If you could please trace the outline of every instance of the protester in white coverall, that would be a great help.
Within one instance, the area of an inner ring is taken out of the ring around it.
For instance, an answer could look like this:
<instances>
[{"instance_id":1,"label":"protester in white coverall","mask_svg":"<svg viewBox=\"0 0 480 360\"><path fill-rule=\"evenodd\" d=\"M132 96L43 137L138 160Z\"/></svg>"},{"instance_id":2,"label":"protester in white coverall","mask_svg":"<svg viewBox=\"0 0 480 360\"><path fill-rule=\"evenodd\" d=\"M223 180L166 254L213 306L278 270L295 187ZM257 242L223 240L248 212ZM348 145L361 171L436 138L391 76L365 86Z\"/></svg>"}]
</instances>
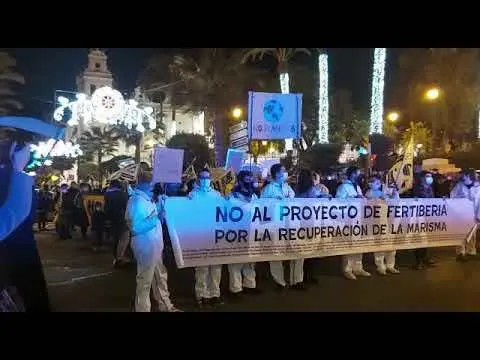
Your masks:
<instances>
[{"instance_id":1,"label":"protester in white coverall","mask_svg":"<svg viewBox=\"0 0 480 360\"><path fill-rule=\"evenodd\" d=\"M195 267L195 294L197 302L197 306L202 307L210 304L215 305L221 305L223 302L220 292L220 283L221 279L222 265L212 265L208 266ZM222 199L222 195L211 187L211 176L209 170L205 168L198 174L198 186L193 189L188 196L191 200L214 199Z\"/></svg>"},{"instance_id":2,"label":"protester in white coverall","mask_svg":"<svg viewBox=\"0 0 480 360\"><path fill-rule=\"evenodd\" d=\"M385 251L383 252L374 252L374 258L375 264L377 268L377 272L381 275L387 275L387 272L394 274L398 274L401 272L395 268L395 261L396 251ZM369 183L369 189L364 196L368 199L380 199L384 200L389 199L399 199L399 192L395 189L391 190L391 195L387 195L386 191L383 190L382 180L380 176L375 175L370 178Z\"/></svg>"},{"instance_id":3,"label":"protester in white coverall","mask_svg":"<svg viewBox=\"0 0 480 360\"><path fill-rule=\"evenodd\" d=\"M281 200L295 197L295 191L287 184L288 174L285 168L280 164L274 164L271 168L270 173L272 181L267 185L266 185L261 194L261 198L271 198ZM270 261L270 272L279 290L284 290L287 284L284 278L284 270L282 261ZM299 259L297 260L290 260L290 285L294 285L303 282L303 265L304 259Z\"/></svg>"},{"instance_id":4,"label":"protester in white coverall","mask_svg":"<svg viewBox=\"0 0 480 360\"><path fill-rule=\"evenodd\" d=\"M364 198L361 188L358 184L358 180L360 173L359 168L352 166L347 169L346 174L346 179L338 186L336 193L336 198L345 199ZM350 280L356 280L356 276L363 276L368 277L372 275L363 269L363 254L352 254L342 256L342 269L345 277Z\"/></svg>"},{"instance_id":5,"label":"protester in white coverall","mask_svg":"<svg viewBox=\"0 0 480 360\"><path fill-rule=\"evenodd\" d=\"M150 290L153 289L153 295L158 304L160 311L172 312L179 311L171 304L167 281L168 275L162 259L163 243L162 227L158 216L156 204L152 200L152 191L153 187L151 183L152 177L151 173L147 172L141 172L138 179L138 183L128 201L126 213L126 219L132 235L131 247L137 263L136 290L135 312L150 312L151 308L150 297Z\"/></svg>"},{"instance_id":6,"label":"protester in white coverall","mask_svg":"<svg viewBox=\"0 0 480 360\"><path fill-rule=\"evenodd\" d=\"M468 170L463 172L459 181L452 190L450 196L452 198L467 198L473 202L475 220L480 223L480 183L476 179L476 174L474 170ZM464 261L468 259L467 256L473 256L477 255L476 246L476 234L473 235L467 243L467 241L461 246L457 248L457 261Z\"/></svg>"},{"instance_id":7,"label":"protester in white coverall","mask_svg":"<svg viewBox=\"0 0 480 360\"><path fill-rule=\"evenodd\" d=\"M234 264L228 264L229 276L229 284L230 292L235 296L246 294L253 294L260 293L256 287L256 282L255 263L236 263ZM258 199L257 195L254 192L255 189L253 185L254 182L253 175L250 171L243 170L239 172L237 179L237 185L233 188L229 198L233 201L239 201L243 203L250 203L250 202Z\"/></svg>"}]
</instances>

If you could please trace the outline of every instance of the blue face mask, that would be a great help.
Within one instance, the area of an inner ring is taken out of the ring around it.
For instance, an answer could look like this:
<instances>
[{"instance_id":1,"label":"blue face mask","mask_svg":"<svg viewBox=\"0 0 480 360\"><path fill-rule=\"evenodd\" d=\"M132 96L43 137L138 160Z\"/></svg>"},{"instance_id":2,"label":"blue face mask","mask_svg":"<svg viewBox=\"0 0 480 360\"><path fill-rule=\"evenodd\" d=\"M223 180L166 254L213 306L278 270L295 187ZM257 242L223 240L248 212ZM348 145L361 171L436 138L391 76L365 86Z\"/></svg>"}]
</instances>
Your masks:
<instances>
[{"instance_id":1,"label":"blue face mask","mask_svg":"<svg viewBox=\"0 0 480 360\"><path fill-rule=\"evenodd\" d=\"M203 189L208 189L211 185L211 179L200 179L199 182L200 187Z\"/></svg>"}]
</instances>

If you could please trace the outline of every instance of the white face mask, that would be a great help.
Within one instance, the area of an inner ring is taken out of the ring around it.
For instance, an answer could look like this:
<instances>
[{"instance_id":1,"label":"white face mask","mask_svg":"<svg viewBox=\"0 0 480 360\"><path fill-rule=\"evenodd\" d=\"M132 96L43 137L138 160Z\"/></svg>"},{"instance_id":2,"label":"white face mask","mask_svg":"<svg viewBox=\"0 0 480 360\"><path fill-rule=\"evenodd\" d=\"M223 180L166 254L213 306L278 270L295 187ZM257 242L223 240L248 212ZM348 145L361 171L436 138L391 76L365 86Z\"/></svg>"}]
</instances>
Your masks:
<instances>
[{"instance_id":1,"label":"white face mask","mask_svg":"<svg viewBox=\"0 0 480 360\"><path fill-rule=\"evenodd\" d=\"M285 182L287 181L289 176L288 177L288 172L284 172L283 174L282 181Z\"/></svg>"},{"instance_id":2,"label":"white face mask","mask_svg":"<svg viewBox=\"0 0 480 360\"><path fill-rule=\"evenodd\" d=\"M381 184L375 183L370 183L369 186L371 190L376 191L380 190L381 188Z\"/></svg>"},{"instance_id":3,"label":"white face mask","mask_svg":"<svg viewBox=\"0 0 480 360\"><path fill-rule=\"evenodd\" d=\"M255 187L255 189L259 187L259 183L257 182L253 182L252 185L254 189Z\"/></svg>"},{"instance_id":4,"label":"white face mask","mask_svg":"<svg viewBox=\"0 0 480 360\"><path fill-rule=\"evenodd\" d=\"M202 189L206 189L210 187L211 183L211 179L200 179L199 184Z\"/></svg>"},{"instance_id":5,"label":"white face mask","mask_svg":"<svg viewBox=\"0 0 480 360\"><path fill-rule=\"evenodd\" d=\"M428 185L432 185L433 183L433 177L426 177L425 179L425 183Z\"/></svg>"}]
</instances>

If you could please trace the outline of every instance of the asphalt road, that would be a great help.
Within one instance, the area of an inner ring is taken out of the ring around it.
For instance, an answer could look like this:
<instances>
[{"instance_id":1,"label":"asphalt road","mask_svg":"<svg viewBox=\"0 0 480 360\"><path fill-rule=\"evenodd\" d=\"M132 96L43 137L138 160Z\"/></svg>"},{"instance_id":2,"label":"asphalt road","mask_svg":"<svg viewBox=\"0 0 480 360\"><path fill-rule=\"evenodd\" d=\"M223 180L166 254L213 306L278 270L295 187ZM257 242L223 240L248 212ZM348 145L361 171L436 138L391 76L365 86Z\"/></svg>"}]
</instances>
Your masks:
<instances>
[{"instance_id":1,"label":"asphalt road","mask_svg":"<svg viewBox=\"0 0 480 360\"><path fill-rule=\"evenodd\" d=\"M340 261L338 257L319 259L315 265L315 272L319 281L317 285L313 285L304 291L289 290L286 294L281 295L274 291L274 286L268 274L268 267L266 263L257 264L257 277L258 287L264 292L259 295L251 295L239 300L229 299L228 294L228 276L226 266L223 270L222 285L222 293L227 294L225 304L213 311L480 311L480 261L472 260L466 263L455 262L455 251L451 248L443 248L430 251L438 262L437 267L422 271L412 270L413 255L409 252L402 252L397 255L397 261L401 274L384 277L373 274L371 278L362 278L356 281L345 280L340 274ZM108 248L98 253L93 253L89 244L77 238L78 232L73 240L59 241L52 230L36 234L53 309L59 311L127 312L132 310L135 285L135 268L113 269L111 252ZM173 264L169 264L169 285L173 302L181 309L187 311L195 311L193 295L193 269L177 270ZM370 254L364 261L366 269L374 273L373 259Z\"/></svg>"}]
</instances>

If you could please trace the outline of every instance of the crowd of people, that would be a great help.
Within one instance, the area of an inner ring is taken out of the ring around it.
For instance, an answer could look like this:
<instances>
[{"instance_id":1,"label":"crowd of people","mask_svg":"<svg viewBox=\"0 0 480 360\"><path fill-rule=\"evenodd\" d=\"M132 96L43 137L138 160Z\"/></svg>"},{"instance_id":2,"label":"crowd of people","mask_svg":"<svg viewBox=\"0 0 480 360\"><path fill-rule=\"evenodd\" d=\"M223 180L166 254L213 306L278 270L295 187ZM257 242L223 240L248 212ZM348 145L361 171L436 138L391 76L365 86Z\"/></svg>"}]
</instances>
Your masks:
<instances>
[{"instance_id":1,"label":"crowd of people","mask_svg":"<svg viewBox=\"0 0 480 360\"><path fill-rule=\"evenodd\" d=\"M150 311L150 289L161 311L178 311L170 300L167 281L167 270L163 262L164 243L170 247L168 230L165 224L164 202L167 196L186 196L190 199L220 198L224 196L213 188L209 168L200 171L196 179L185 180L182 184L152 184L152 172L141 171L135 184L123 184L114 179L103 192L104 204L97 203L89 221L82 197L93 190L88 184L61 185L58 196L45 195L49 189L39 190L38 212L39 230L45 229L46 214L54 207L58 208L57 222L58 234L61 239L70 239L72 226L79 226L83 237L87 237L87 227L91 227L93 249L102 246L105 233L112 240L114 264L130 261L126 255L129 243L137 266L135 310L139 312ZM340 181L323 182L321 176L307 169L302 169L290 178L284 166L276 164L271 167L269 177L262 185L250 171L240 171L237 175L237 183L226 197L248 202L261 198L285 199L292 198L325 198L334 197L342 199L398 199L401 195L396 187L385 184L383 175L375 174L366 179L358 167L349 167ZM401 197L429 198L438 197L468 198L474 202L476 218L480 218L480 186L475 171L467 170L460 174L457 181L434 172L424 171L416 175L414 189ZM273 261L269 263L271 277L279 291L283 292L287 289L304 290L307 284L316 282L312 269L312 259L289 260L290 275L285 279L283 261ZM195 297L198 307L218 306L224 302L220 289L222 265L195 267ZM240 297L245 294L257 294L255 264L228 264L229 290L233 297ZM363 254L342 255L342 273L348 281L372 275L364 269ZM396 251L374 253L374 261L377 273L383 276L400 273L395 263ZM415 268L419 270L436 265L428 255L427 249L415 249ZM476 245L473 240L457 249L457 260L464 261L476 254Z\"/></svg>"}]
</instances>

